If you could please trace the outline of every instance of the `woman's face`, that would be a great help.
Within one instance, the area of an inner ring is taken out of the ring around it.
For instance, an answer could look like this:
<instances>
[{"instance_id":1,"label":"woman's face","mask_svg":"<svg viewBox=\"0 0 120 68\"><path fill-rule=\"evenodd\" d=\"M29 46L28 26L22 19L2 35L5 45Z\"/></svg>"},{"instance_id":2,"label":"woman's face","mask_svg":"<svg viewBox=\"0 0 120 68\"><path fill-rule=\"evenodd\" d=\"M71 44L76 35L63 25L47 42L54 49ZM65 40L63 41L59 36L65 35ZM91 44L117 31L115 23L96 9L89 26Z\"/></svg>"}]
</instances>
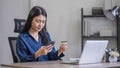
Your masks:
<instances>
[{"instance_id":1,"label":"woman's face","mask_svg":"<svg viewBox=\"0 0 120 68\"><path fill-rule=\"evenodd\" d=\"M36 32L37 32L41 31L44 27L46 22L46 17L42 15L40 15L35 17L34 17L31 24L31 28L29 29L31 29Z\"/></svg>"}]
</instances>

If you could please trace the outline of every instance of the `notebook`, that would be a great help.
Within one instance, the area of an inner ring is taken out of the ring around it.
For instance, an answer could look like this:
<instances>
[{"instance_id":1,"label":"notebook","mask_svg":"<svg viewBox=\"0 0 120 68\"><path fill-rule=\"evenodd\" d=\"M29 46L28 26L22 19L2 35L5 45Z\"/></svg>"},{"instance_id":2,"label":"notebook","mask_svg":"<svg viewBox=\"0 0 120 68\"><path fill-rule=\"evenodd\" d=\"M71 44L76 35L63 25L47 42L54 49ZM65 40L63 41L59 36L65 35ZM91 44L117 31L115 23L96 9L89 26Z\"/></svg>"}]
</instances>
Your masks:
<instances>
[{"instance_id":1,"label":"notebook","mask_svg":"<svg viewBox=\"0 0 120 68\"><path fill-rule=\"evenodd\" d=\"M72 61L68 60L70 61L64 61L63 59L62 63L73 64L85 64L96 63L100 63L101 62L106 49L108 44L108 40L86 40L85 43L84 48L79 61L78 60L76 61Z\"/></svg>"}]
</instances>

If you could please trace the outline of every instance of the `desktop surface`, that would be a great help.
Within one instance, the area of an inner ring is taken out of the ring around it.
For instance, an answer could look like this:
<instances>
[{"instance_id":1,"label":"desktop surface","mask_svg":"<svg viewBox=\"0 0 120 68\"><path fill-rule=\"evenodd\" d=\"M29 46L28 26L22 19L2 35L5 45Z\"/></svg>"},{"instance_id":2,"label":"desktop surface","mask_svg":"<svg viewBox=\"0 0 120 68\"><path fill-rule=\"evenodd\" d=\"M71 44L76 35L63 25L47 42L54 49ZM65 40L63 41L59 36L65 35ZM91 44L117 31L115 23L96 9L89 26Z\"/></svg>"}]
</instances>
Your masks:
<instances>
[{"instance_id":1,"label":"desktop surface","mask_svg":"<svg viewBox=\"0 0 120 68\"><path fill-rule=\"evenodd\" d=\"M116 63L100 63L94 64L80 65L76 65L66 64L62 64L61 61L46 61L42 62L32 62L18 63L5 64L1 64L2 67L6 67L17 68L120 68L120 62Z\"/></svg>"},{"instance_id":2,"label":"desktop surface","mask_svg":"<svg viewBox=\"0 0 120 68\"><path fill-rule=\"evenodd\" d=\"M114 67L107 67L110 68L120 68L120 66L116 66Z\"/></svg>"}]
</instances>

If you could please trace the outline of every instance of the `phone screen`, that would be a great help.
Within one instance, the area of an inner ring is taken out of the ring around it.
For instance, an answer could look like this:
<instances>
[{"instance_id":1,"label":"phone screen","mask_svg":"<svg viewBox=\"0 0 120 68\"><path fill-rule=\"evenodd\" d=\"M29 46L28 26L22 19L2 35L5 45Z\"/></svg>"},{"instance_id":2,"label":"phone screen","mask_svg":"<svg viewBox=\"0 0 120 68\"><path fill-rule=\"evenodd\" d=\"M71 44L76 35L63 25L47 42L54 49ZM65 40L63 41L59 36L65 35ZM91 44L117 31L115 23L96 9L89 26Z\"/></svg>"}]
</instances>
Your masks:
<instances>
[{"instance_id":1,"label":"phone screen","mask_svg":"<svg viewBox=\"0 0 120 68\"><path fill-rule=\"evenodd\" d=\"M50 44L54 45L55 43L55 41L49 41L47 45L51 45Z\"/></svg>"}]
</instances>

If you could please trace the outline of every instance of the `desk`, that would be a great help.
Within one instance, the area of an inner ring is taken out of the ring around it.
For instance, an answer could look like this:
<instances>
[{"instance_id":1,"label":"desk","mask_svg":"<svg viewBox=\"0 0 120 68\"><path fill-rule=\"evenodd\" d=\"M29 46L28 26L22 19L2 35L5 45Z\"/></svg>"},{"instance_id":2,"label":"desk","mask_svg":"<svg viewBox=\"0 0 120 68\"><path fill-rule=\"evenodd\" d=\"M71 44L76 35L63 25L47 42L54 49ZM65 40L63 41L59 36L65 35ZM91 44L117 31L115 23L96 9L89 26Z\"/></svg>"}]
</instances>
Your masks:
<instances>
[{"instance_id":1,"label":"desk","mask_svg":"<svg viewBox=\"0 0 120 68\"><path fill-rule=\"evenodd\" d=\"M75 65L67 64L63 64L59 61L45 61L43 62L31 62L21 63L17 63L5 64L1 64L2 67L6 67L17 68L110 68L108 67L112 68L116 68L116 66L119 66L118 68L120 68L120 63L120 62L116 63L103 63L95 64L81 65Z\"/></svg>"}]
</instances>

